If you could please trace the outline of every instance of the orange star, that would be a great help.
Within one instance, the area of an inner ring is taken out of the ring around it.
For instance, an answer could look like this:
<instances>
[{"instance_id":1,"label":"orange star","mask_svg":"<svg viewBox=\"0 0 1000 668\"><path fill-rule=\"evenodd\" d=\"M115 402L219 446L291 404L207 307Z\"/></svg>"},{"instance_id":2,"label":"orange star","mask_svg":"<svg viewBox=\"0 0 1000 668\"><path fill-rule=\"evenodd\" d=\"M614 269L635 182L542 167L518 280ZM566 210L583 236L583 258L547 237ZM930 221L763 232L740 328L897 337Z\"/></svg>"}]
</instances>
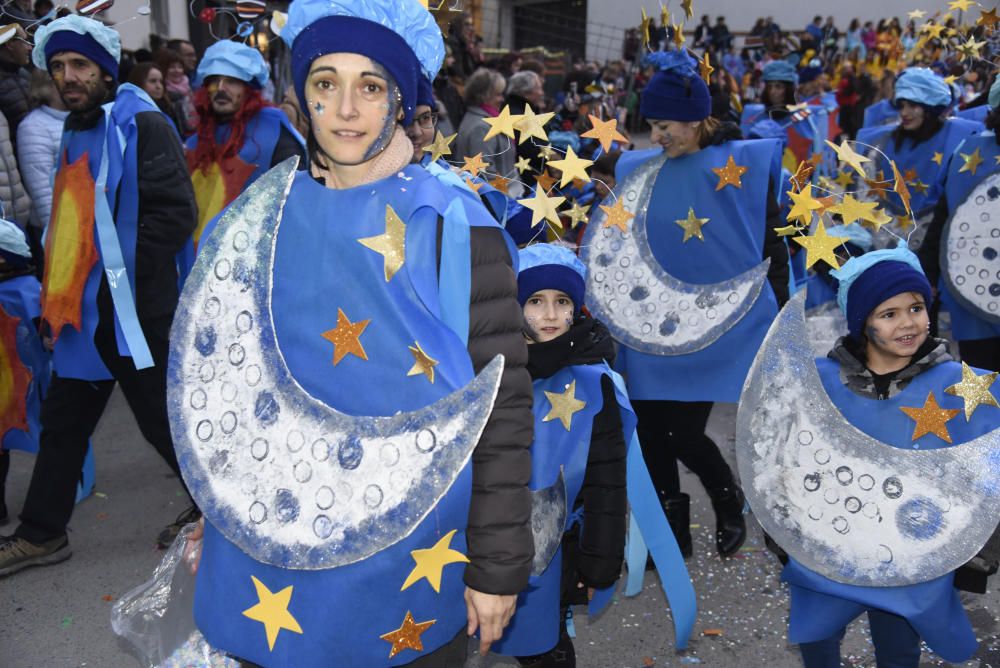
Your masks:
<instances>
[{"instance_id":1,"label":"orange star","mask_svg":"<svg viewBox=\"0 0 1000 668\"><path fill-rule=\"evenodd\" d=\"M337 327L323 333L322 337L334 344L333 364L336 366L347 354L353 354L364 360L368 360L366 352L360 341L360 336L371 321L365 320L352 324L344 312L338 307Z\"/></svg>"},{"instance_id":2,"label":"orange star","mask_svg":"<svg viewBox=\"0 0 1000 668\"><path fill-rule=\"evenodd\" d=\"M488 181L489 185L501 192L505 194L509 194L509 189L510 179L509 179L499 175Z\"/></svg>"},{"instance_id":3,"label":"orange star","mask_svg":"<svg viewBox=\"0 0 1000 668\"><path fill-rule=\"evenodd\" d=\"M587 114L593 128L579 136L583 138L590 138L597 139L605 152L610 151L613 141L628 142L627 138L620 133L617 129L617 119L612 119L608 121L603 121L599 118L593 115Z\"/></svg>"},{"instance_id":4,"label":"orange star","mask_svg":"<svg viewBox=\"0 0 1000 668\"><path fill-rule=\"evenodd\" d=\"M488 167L486 162L483 158L482 151L473 157L465 156L462 170L470 173L474 176Z\"/></svg>"},{"instance_id":5,"label":"orange star","mask_svg":"<svg viewBox=\"0 0 1000 668\"><path fill-rule=\"evenodd\" d=\"M551 189L556 181L556 179L550 175L546 168L542 173L536 177L536 183L539 188L547 193Z\"/></svg>"},{"instance_id":6,"label":"orange star","mask_svg":"<svg viewBox=\"0 0 1000 668\"><path fill-rule=\"evenodd\" d=\"M748 171L748 167L737 165L732 155L730 155L725 165L720 168L712 168L712 171L720 178L715 189L718 191L727 186L731 185L740 188L742 187L741 176Z\"/></svg>"},{"instance_id":7,"label":"orange star","mask_svg":"<svg viewBox=\"0 0 1000 668\"><path fill-rule=\"evenodd\" d=\"M420 636L438 620L429 620L425 622L416 623L410 611L407 611L402 626L398 629L380 636L380 638L392 644L390 651L389 659L404 650L410 649L420 652L424 650Z\"/></svg>"},{"instance_id":8,"label":"orange star","mask_svg":"<svg viewBox=\"0 0 1000 668\"><path fill-rule=\"evenodd\" d=\"M794 192L799 192L809 183L816 166L808 160L799 163L795 173L791 179Z\"/></svg>"},{"instance_id":9,"label":"orange star","mask_svg":"<svg viewBox=\"0 0 1000 668\"><path fill-rule=\"evenodd\" d=\"M913 442L925 434L933 434L950 444L952 440L947 428L946 423L960 413L962 409L944 409L940 407L931 391L922 407L899 407L903 412L917 422L912 437Z\"/></svg>"},{"instance_id":10,"label":"orange star","mask_svg":"<svg viewBox=\"0 0 1000 668\"><path fill-rule=\"evenodd\" d=\"M1000 20L997 13L997 7L995 7L989 11L981 10L981 14L976 23L976 25L983 25L989 27L995 26Z\"/></svg>"},{"instance_id":11,"label":"orange star","mask_svg":"<svg viewBox=\"0 0 1000 668\"><path fill-rule=\"evenodd\" d=\"M901 199L906 211L908 214L912 213L910 202L910 194L904 179L900 175L898 168L894 161L890 161L893 170L894 180L893 190Z\"/></svg>"},{"instance_id":12,"label":"orange star","mask_svg":"<svg viewBox=\"0 0 1000 668\"><path fill-rule=\"evenodd\" d=\"M600 205L600 209L607 214L607 218L604 222L604 228L612 227L616 227L624 234L628 232L628 221L635 217L633 214L625 210L622 198L618 198L613 206Z\"/></svg>"}]
</instances>

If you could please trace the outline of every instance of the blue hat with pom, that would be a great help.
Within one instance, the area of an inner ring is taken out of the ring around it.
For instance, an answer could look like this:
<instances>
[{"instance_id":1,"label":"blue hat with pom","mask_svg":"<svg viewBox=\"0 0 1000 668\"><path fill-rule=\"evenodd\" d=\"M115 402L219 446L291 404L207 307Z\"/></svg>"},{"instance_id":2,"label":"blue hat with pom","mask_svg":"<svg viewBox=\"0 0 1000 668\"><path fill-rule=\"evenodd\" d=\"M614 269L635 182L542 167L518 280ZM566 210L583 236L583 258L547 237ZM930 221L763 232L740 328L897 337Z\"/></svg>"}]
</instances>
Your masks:
<instances>
[{"instance_id":1,"label":"blue hat with pom","mask_svg":"<svg viewBox=\"0 0 1000 668\"><path fill-rule=\"evenodd\" d=\"M226 40L215 43L207 49L197 68L195 86L203 85L205 79L211 76L228 76L242 81L258 89L262 88L267 82L269 78L269 73L267 65L261 53L256 49L241 43Z\"/></svg>"},{"instance_id":2,"label":"blue hat with pom","mask_svg":"<svg viewBox=\"0 0 1000 668\"><path fill-rule=\"evenodd\" d=\"M549 289L562 291L572 299L574 306L574 315L579 314L584 301L586 268L578 257L566 247L548 243L539 243L527 247L519 251L518 300L522 307L533 294L542 290Z\"/></svg>"},{"instance_id":3,"label":"blue hat with pom","mask_svg":"<svg viewBox=\"0 0 1000 668\"><path fill-rule=\"evenodd\" d=\"M762 71L762 79L765 83L774 81L790 83L796 86L799 82L799 76L794 65L786 60L776 60L767 64Z\"/></svg>"},{"instance_id":4,"label":"blue hat with pom","mask_svg":"<svg viewBox=\"0 0 1000 668\"><path fill-rule=\"evenodd\" d=\"M696 70L697 62L685 49L673 51L651 53L644 59L643 64L647 66L652 65L658 70L643 90L640 101L640 113L647 118L656 120L699 121L708 117L711 112L711 99L708 87Z\"/></svg>"},{"instance_id":5,"label":"blue hat with pom","mask_svg":"<svg viewBox=\"0 0 1000 668\"><path fill-rule=\"evenodd\" d=\"M933 107L944 107L952 103L952 91L947 83L929 68L909 67L897 79L893 101L897 105L900 101L905 100Z\"/></svg>"}]
</instances>

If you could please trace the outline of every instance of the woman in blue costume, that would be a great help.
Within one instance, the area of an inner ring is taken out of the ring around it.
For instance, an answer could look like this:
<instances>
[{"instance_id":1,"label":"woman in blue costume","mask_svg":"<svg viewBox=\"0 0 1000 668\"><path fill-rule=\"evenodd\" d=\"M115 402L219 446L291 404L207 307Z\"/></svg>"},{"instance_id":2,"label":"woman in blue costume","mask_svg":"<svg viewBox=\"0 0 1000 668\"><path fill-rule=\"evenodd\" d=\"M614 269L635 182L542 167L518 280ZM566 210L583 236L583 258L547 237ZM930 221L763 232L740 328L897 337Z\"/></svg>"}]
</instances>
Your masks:
<instances>
[{"instance_id":1,"label":"woman in blue costume","mask_svg":"<svg viewBox=\"0 0 1000 668\"><path fill-rule=\"evenodd\" d=\"M645 221L633 220L634 228L643 224L654 261L670 275L689 285L724 281L770 261L760 292L743 317L712 343L681 353L621 345L616 367L627 379L629 395L638 418L638 433L644 457L681 551L686 557L692 553L688 495L681 492L677 460L696 473L709 494L716 517L715 547L721 556L732 556L746 540L742 493L718 446L705 433L713 401L736 402L746 373L766 329L788 295L788 251L773 229L782 226L776 195L779 178L780 145L774 140L742 141L738 126L711 119L709 89L694 70L694 60L683 51L656 55L658 69L643 93L641 111L652 127L651 139L660 148L624 153L617 164L617 193L624 192L629 175L655 160L663 160L647 201L639 201L636 211L645 211ZM591 259L589 244L603 229L592 221L581 251L588 267L605 267L623 260L601 255ZM632 333L618 312L599 315L620 342ZM671 312L659 329L666 335L686 326ZM645 287L632 291L633 299L649 292ZM601 273L591 268L590 282Z\"/></svg>"},{"instance_id":2,"label":"woman in blue costume","mask_svg":"<svg viewBox=\"0 0 1000 668\"><path fill-rule=\"evenodd\" d=\"M838 303L848 319L849 335L841 338L826 359L816 360L822 384L840 413L856 428L892 447L928 449L949 445L938 433L925 433L915 439L914 419L899 408L926 406L929 391L946 410L961 407L963 400L944 391L964 378L962 368L948 356L946 341L929 337L928 308L932 290L914 254L902 246L891 250L880 250L850 260L832 274L839 280ZM861 586L837 582L815 572L776 549L785 566L782 579L791 585L790 641L799 645L806 668L830 668L840 665L839 645L850 621L867 611L878 667L914 668L919 664L921 639L947 661L966 661L976 650L976 640L955 587L984 593L987 576L996 570L996 563L984 552L956 571L923 583L900 586ZM995 429L1000 423L998 410L982 403L968 419L959 416L946 422L947 436L956 446Z\"/></svg>"},{"instance_id":3,"label":"woman in blue costume","mask_svg":"<svg viewBox=\"0 0 1000 668\"><path fill-rule=\"evenodd\" d=\"M510 242L474 196L410 163L414 150L403 129L413 122L418 76L434 77L445 54L441 34L431 15L416 2L296 0L281 36L291 46L293 83L310 120L310 171L292 173L287 162L260 179L221 216L187 283L175 333L175 360L213 355L227 344L194 296L229 277L269 288L268 301L254 317L266 366L280 356L289 376L261 392L259 374L231 374L230 402L254 420L252 437L287 419L294 428L286 446L258 440L220 456L235 466L251 454L290 474L267 489L250 486L258 510L236 517L221 510L232 498L216 493L231 469L197 459L205 448L224 441L224 425L203 445L186 428L204 416L183 400L172 414L184 471L204 500L205 520L194 607L196 623L210 645L263 666L460 666L464 661L470 635L478 631L483 654L502 634L531 570L530 494L531 390ZM457 456L448 446L474 448L450 477L436 471L401 470L402 457L416 457L412 442L370 442L372 416L394 416L408 429L427 406L445 405L459 413L433 414L434 427L474 409L483 421L482 433L459 427L440 448L434 430L417 433L415 450L438 458ZM477 372L496 374L496 355L505 358L491 411L474 396L454 407ZM309 420L334 411L346 434L335 441L301 439ZM295 523L302 515L310 547L280 541L281 523ZM249 249L259 260L251 267L235 251L247 243L244 221L259 238ZM352 506L362 513L358 523L331 533ZM275 520L274 530L253 540L255 524ZM176 360L172 382L183 389L185 366ZM384 478L350 478L370 465ZM310 395L303 405L281 400L287 393ZM282 210L261 215L286 193ZM306 485L329 484L304 497ZM238 288L229 299L244 299Z\"/></svg>"},{"instance_id":4,"label":"woman in blue costume","mask_svg":"<svg viewBox=\"0 0 1000 668\"><path fill-rule=\"evenodd\" d=\"M943 278L939 261L942 234L946 223L956 209L979 183L1000 170L1000 78L991 87L989 98L990 113L986 119L986 128L983 132L967 137L952 154L944 180L943 193L937 204L923 244L918 254L927 276L938 289L942 304L950 312L952 338L958 341L961 358L971 365L992 370L1000 370L1000 325L985 320L982 315L957 300L948 284Z\"/></svg>"}]
</instances>

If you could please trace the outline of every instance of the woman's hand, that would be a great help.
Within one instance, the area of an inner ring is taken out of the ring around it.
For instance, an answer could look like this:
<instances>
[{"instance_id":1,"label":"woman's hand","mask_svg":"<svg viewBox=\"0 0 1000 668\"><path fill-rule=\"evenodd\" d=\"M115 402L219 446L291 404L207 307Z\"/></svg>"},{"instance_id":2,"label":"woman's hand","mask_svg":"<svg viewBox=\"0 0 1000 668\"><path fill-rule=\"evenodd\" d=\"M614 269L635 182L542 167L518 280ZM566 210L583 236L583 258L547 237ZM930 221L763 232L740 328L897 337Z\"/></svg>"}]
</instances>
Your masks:
<instances>
[{"instance_id":1,"label":"woman's hand","mask_svg":"<svg viewBox=\"0 0 1000 668\"><path fill-rule=\"evenodd\" d=\"M467 605L468 626L467 631L469 636L473 635L478 628L480 632L480 655L485 656L488 652L491 644L499 640L502 636L504 628L508 625L515 611L517 595L497 595L484 593L465 587L465 598Z\"/></svg>"}]
</instances>

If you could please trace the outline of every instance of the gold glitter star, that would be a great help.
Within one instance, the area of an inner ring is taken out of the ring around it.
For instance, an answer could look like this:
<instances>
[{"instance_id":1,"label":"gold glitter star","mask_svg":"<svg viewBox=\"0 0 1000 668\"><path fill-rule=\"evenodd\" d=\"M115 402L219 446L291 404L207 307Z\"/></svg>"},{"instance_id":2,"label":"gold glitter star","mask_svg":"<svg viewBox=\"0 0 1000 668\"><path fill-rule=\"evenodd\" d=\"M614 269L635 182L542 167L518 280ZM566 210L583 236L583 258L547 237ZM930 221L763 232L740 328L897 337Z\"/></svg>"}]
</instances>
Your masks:
<instances>
[{"instance_id":1,"label":"gold glitter star","mask_svg":"<svg viewBox=\"0 0 1000 668\"><path fill-rule=\"evenodd\" d=\"M843 222L845 226L860 220L866 220L870 221L874 216L875 210L878 205L874 202L862 202L857 200L852 196L848 194L836 205L831 207L830 211L841 215Z\"/></svg>"},{"instance_id":2,"label":"gold glitter star","mask_svg":"<svg viewBox=\"0 0 1000 668\"><path fill-rule=\"evenodd\" d=\"M741 176L748 171L748 167L742 166L736 164L733 156L729 155L727 162L722 168L712 168L712 170L719 178L715 191L718 191L727 186L731 185L740 188L742 187Z\"/></svg>"},{"instance_id":3,"label":"gold glitter star","mask_svg":"<svg viewBox=\"0 0 1000 668\"><path fill-rule=\"evenodd\" d=\"M607 218L604 222L604 227L608 228L613 226L618 228L624 234L628 232L628 221L636 217L625 209L623 201L619 196L613 206L599 205L599 208L607 214Z\"/></svg>"},{"instance_id":4,"label":"gold glitter star","mask_svg":"<svg viewBox=\"0 0 1000 668\"><path fill-rule=\"evenodd\" d=\"M976 4L971 0L952 0L948 6L949 11L967 11L971 5Z\"/></svg>"},{"instance_id":5,"label":"gold glitter star","mask_svg":"<svg viewBox=\"0 0 1000 668\"><path fill-rule=\"evenodd\" d=\"M661 25L664 26L669 25L670 21L670 13L667 7L661 3L660 10L661 8Z\"/></svg>"},{"instance_id":6,"label":"gold glitter star","mask_svg":"<svg viewBox=\"0 0 1000 668\"><path fill-rule=\"evenodd\" d=\"M407 346L413 356L415 361L413 365L407 373L407 376L425 375L432 385L435 380L435 373L434 368L439 362L428 355L422 348L419 343L415 341L415 346Z\"/></svg>"},{"instance_id":7,"label":"gold glitter star","mask_svg":"<svg viewBox=\"0 0 1000 668\"><path fill-rule=\"evenodd\" d=\"M461 169L470 173L475 176L488 167L488 163L483 158L482 152L481 152L472 157L466 156L464 159L464 163Z\"/></svg>"},{"instance_id":8,"label":"gold glitter star","mask_svg":"<svg viewBox=\"0 0 1000 668\"><path fill-rule=\"evenodd\" d=\"M559 419L566 431L570 431L573 415L581 410L586 406L586 402L576 399L575 394L576 381L574 379L566 388L565 392L561 393L543 391L551 406L547 415L543 419L544 423L555 419Z\"/></svg>"},{"instance_id":9,"label":"gold glitter star","mask_svg":"<svg viewBox=\"0 0 1000 668\"><path fill-rule=\"evenodd\" d=\"M435 592L440 593L440 587L443 568L447 565L455 563L468 563L469 559L462 553L450 548L450 542L458 530L452 530L444 536L432 547L428 549L419 549L411 551L411 556L415 562L415 566L406 579L399 591L403 591L425 577Z\"/></svg>"},{"instance_id":10,"label":"gold glitter star","mask_svg":"<svg viewBox=\"0 0 1000 668\"><path fill-rule=\"evenodd\" d=\"M894 178L893 190L900 198L908 215L912 213L910 203L910 194L905 182L905 179L901 177L900 173L896 165L895 161L890 161L893 170Z\"/></svg>"},{"instance_id":11,"label":"gold glitter star","mask_svg":"<svg viewBox=\"0 0 1000 668\"><path fill-rule=\"evenodd\" d=\"M425 622L416 623L410 611L407 611L402 626L397 630L381 635L380 638L392 644L390 651L389 659L404 650L411 649L419 652L423 652L423 644L419 636L437 621L432 619Z\"/></svg>"},{"instance_id":12,"label":"gold glitter star","mask_svg":"<svg viewBox=\"0 0 1000 668\"><path fill-rule=\"evenodd\" d=\"M946 388L945 392L950 395L962 397L964 401L964 412L967 421L971 419L972 414L981 405L1000 407L995 397L990 390L992 385L998 376L998 372L990 372L979 375L963 360L962 365L962 378L961 382Z\"/></svg>"},{"instance_id":13,"label":"gold glitter star","mask_svg":"<svg viewBox=\"0 0 1000 668\"><path fill-rule=\"evenodd\" d=\"M294 586L289 586L276 593L272 593L261 581L251 575L251 579L255 588L258 599L258 603L242 612L243 616L263 624L265 628L269 649L273 651L278 636L281 630L287 630L295 633L302 634L302 629L297 621L288 610Z\"/></svg>"},{"instance_id":14,"label":"gold glitter star","mask_svg":"<svg viewBox=\"0 0 1000 668\"><path fill-rule=\"evenodd\" d=\"M530 105L526 105L525 112L514 125L515 129L521 133L517 144L521 144L533 137L540 139L543 141L548 141L547 135L544 129L544 125L550 121L555 114L552 112L540 114L535 114Z\"/></svg>"},{"instance_id":15,"label":"gold glitter star","mask_svg":"<svg viewBox=\"0 0 1000 668\"><path fill-rule=\"evenodd\" d=\"M641 15L640 32L641 32L643 48L645 49L649 47L651 34L652 22L651 18L648 16L644 7L641 7Z\"/></svg>"},{"instance_id":16,"label":"gold glitter star","mask_svg":"<svg viewBox=\"0 0 1000 668\"><path fill-rule=\"evenodd\" d=\"M555 225L561 227L561 222L558 216L557 209L564 202L566 198L561 196L548 197L541 188L537 188L533 198L520 199L516 201L532 211L532 216L531 225L533 226L543 219L548 221Z\"/></svg>"},{"instance_id":17,"label":"gold glitter star","mask_svg":"<svg viewBox=\"0 0 1000 668\"><path fill-rule=\"evenodd\" d=\"M405 236L406 226L389 204L387 204L385 218L385 232L380 235L358 239L359 243L383 256L384 275L386 282L390 281L403 265L405 261Z\"/></svg>"},{"instance_id":18,"label":"gold glitter star","mask_svg":"<svg viewBox=\"0 0 1000 668\"><path fill-rule=\"evenodd\" d=\"M985 41L981 42L977 42L971 35L966 42L955 46L957 53L961 54L963 59L974 59L978 57L979 52L986 43Z\"/></svg>"},{"instance_id":19,"label":"gold glitter star","mask_svg":"<svg viewBox=\"0 0 1000 668\"><path fill-rule=\"evenodd\" d=\"M483 140L486 141L500 134L504 134L511 139L515 139L515 124L521 119L520 115L511 116L509 105L505 105L498 116L493 118L482 118L483 122L487 123L490 127Z\"/></svg>"},{"instance_id":20,"label":"gold glitter star","mask_svg":"<svg viewBox=\"0 0 1000 668\"><path fill-rule=\"evenodd\" d=\"M934 152L931 161L935 163L940 166L942 165L943 153L939 152Z\"/></svg>"},{"instance_id":21,"label":"gold glitter star","mask_svg":"<svg viewBox=\"0 0 1000 668\"><path fill-rule=\"evenodd\" d=\"M870 224L874 231L878 232L882 226L891 223L893 219L889 216L881 209L876 209L873 216L871 218L864 221Z\"/></svg>"},{"instance_id":22,"label":"gold glitter star","mask_svg":"<svg viewBox=\"0 0 1000 668\"><path fill-rule=\"evenodd\" d=\"M556 182L555 178L551 176L546 168L542 173L536 176L536 183L538 188L545 192L548 192Z\"/></svg>"},{"instance_id":23,"label":"gold glitter star","mask_svg":"<svg viewBox=\"0 0 1000 668\"><path fill-rule=\"evenodd\" d=\"M822 203L815 199L811 193L812 184L807 184L803 190L798 193L791 191L787 192L794 203L786 219L791 222L797 220L807 225L811 222L813 216L813 212L823 208Z\"/></svg>"},{"instance_id":24,"label":"gold glitter star","mask_svg":"<svg viewBox=\"0 0 1000 668\"><path fill-rule=\"evenodd\" d=\"M673 25L674 33L673 41L677 48L681 48L684 44L686 40L683 29L684 28L683 23L679 25Z\"/></svg>"},{"instance_id":25,"label":"gold glitter star","mask_svg":"<svg viewBox=\"0 0 1000 668\"><path fill-rule=\"evenodd\" d=\"M711 85L710 77L715 68L711 65L708 51L706 51L703 58L699 63L700 74L706 85Z\"/></svg>"},{"instance_id":26,"label":"gold glitter star","mask_svg":"<svg viewBox=\"0 0 1000 668\"><path fill-rule=\"evenodd\" d=\"M571 208L567 211L564 211L563 215L567 216L570 220L570 229L574 228L579 224L587 221L588 217L587 209L574 201Z\"/></svg>"},{"instance_id":27,"label":"gold glitter star","mask_svg":"<svg viewBox=\"0 0 1000 668\"><path fill-rule=\"evenodd\" d=\"M531 169L530 163L529 159L525 157L521 157L516 161L515 166L520 174L522 174L526 171Z\"/></svg>"},{"instance_id":28,"label":"gold glitter star","mask_svg":"<svg viewBox=\"0 0 1000 668\"><path fill-rule=\"evenodd\" d=\"M850 172L844 171L839 171L835 181L839 185L846 190L853 185L853 178Z\"/></svg>"},{"instance_id":29,"label":"gold glitter star","mask_svg":"<svg viewBox=\"0 0 1000 668\"><path fill-rule=\"evenodd\" d=\"M691 19L693 16L693 0L681 0L681 6L684 11L685 15L687 19Z\"/></svg>"},{"instance_id":30,"label":"gold glitter star","mask_svg":"<svg viewBox=\"0 0 1000 668\"><path fill-rule=\"evenodd\" d=\"M973 175L975 175L978 168L984 161L980 153L980 149L977 147L973 153L969 154L959 153L964 162L963 166L959 169L959 173L968 171Z\"/></svg>"},{"instance_id":31,"label":"gold glitter star","mask_svg":"<svg viewBox=\"0 0 1000 668\"><path fill-rule=\"evenodd\" d=\"M913 442L925 434L933 434L950 444L952 440L947 428L946 423L962 411L958 409L944 409L940 407L931 391L922 407L900 407L900 410L913 419L916 423L912 437Z\"/></svg>"},{"instance_id":32,"label":"gold glitter star","mask_svg":"<svg viewBox=\"0 0 1000 668\"><path fill-rule=\"evenodd\" d=\"M425 146L423 150L430 153L432 161L436 161L447 155L451 155L450 144L457 136L457 133L446 137L438 130L433 142L429 145Z\"/></svg>"},{"instance_id":33,"label":"gold glitter star","mask_svg":"<svg viewBox=\"0 0 1000 668\"><path fill-rule=\"evenodd\" d=\"M589 182L591 179L586 170L589 166L593 165L593 161L579 158L571 146L568 146L564 159L549 161L549 165L562 171L560 182L560 187L564 187L576 178Z\"/></svg>"},{"instance_id":34,"label":"gold glitter star","mask_svg":"<svg viewBox=\"0 0 1000 668\"><path fill-rule=\"evenodd\" d=\"M509 194L510 179L498 175L488 181L488 184L497 190L505 194Z\"/></svg>"},{"instance_id":35,"label":"gold glitter star","mask_svg":"<svg viewBox=\"0 0 1000 668\"><path fill-rule=\"evenodd\" d=\"M595 115L587 114L592 125L591 129L580 135L583 138L590 138L597 139L605 152L611 151L613 141L628 142L627 138L620 133L617 129L618 120L614 119L603 121Z\"/></svg>"},{"instance_id":36,"label":"gold glitter star","mask_svg":"<svg viewBox=\"0 0 1000 668\"><path fill-rule=\"evenodd\" d=\"M794 241L807 250L806 268L810 267L818 261L822 260L835 269L839 269L839 262L835 252L845 241L842 237L827 235L822 219L818 223L814 235L793 237Z\"/></svg>"},{"instance_id":37,"label":"gold glitter star","mask_svg":"<svg viewBox=\"0 0 1000 668\"><path fill-rule=\"evenodd\" d=\"M997 13L997 7L995 7L989 11L981 10L980 17L976 20L976 25L982 25L988 27L994 27L1000 20Z\"/></svg>"},{"instance_id":38,"label":"gold glitter star","mask_svg":"<svg viewBox=\"0 0 1000 668\"><path fill-rule=\"evenodd\" d=\"M692 207L689 207L689 211L686 219L679 219L674 222L684 230L682 242L685 243L693 237L696 237L704 243L704 237L701 228L710 221L708 218L697 218Z\"/></svg>"},{"instance_id":39,"label":"gold glitter star","mask_svg":"<svg viewBox=\"0 0 1000 668\"><path fill-rule=\"evenodd\" d=\"M344 312L338 307L337 327L321 334L325 338L334 344L333 364L336 366L347 354L352 354L364 360L368 360L366 352L360 341L360 336L371 321L365 320L352 324Z\"/></svg>"},{"instance_id":40,"label":"gold glitter star","mask_svg":"<svg viewBox=\"0 0 1000 668\"><path fill-rule=\"evenodd\" d=\"M832 148L836 153L839 161L853 168L860 176L865 177L866 175L862 164L870 161L869 157L856 153L846 140L838 146L826 139L826 144Z\"/></svg>"}]
</instances>

